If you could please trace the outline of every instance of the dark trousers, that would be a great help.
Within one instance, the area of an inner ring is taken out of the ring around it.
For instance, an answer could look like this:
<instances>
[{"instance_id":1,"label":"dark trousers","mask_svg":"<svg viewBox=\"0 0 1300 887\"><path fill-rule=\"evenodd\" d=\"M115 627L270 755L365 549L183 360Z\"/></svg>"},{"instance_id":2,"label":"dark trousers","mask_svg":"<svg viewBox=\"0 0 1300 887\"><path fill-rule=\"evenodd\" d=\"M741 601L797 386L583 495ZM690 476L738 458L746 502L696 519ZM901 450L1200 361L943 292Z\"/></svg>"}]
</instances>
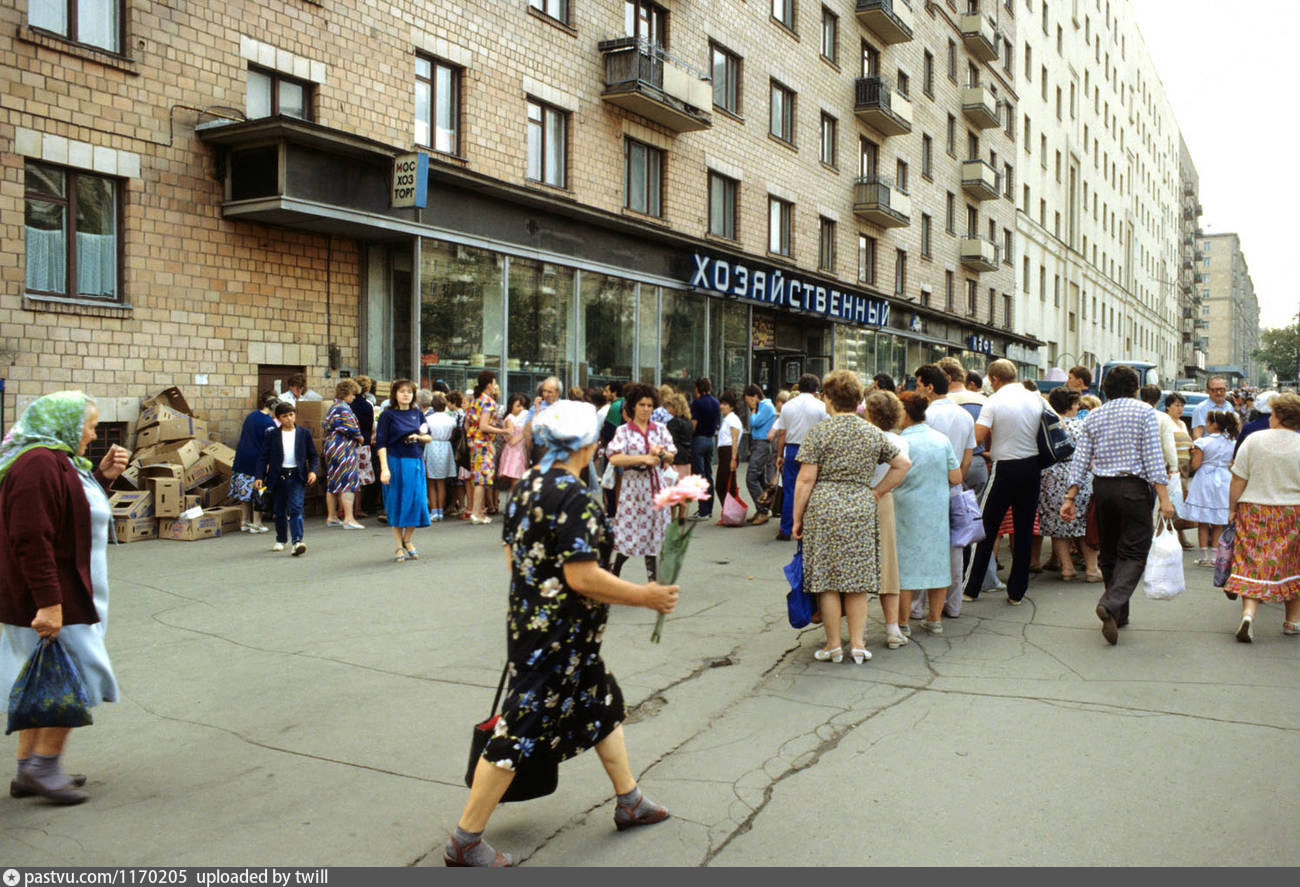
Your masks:
<instances>
[{"instance_id":1,"label":"dark trousers","mask_svg":"<svg viewBox=\"0 0 1300 887\"><path fill-rule=\"evenodd\" d=\"M788 535L792 532L793 524L793 511L795 484L801 465L797 458L800 446L796 444L786 444L783 454L784 458L782 475L783 493L779 530L781 534Z\"/></svg>"},{"instance_id":2,"label":"dark trousers","mask_svg":"<svg viewBox=\"0 0 1300 887\"><path fill-rule=\"evenodd\" d=\"M709 483L709 493L708 497L699 501L697 511L699 515L706 517L711 515L714 495L712 458L716 442L712 436L695 436L692 440L692 463L693 473L702 477Z\"/></svg>"},{"instance_id":3,"label":"dark trousers","mask_svg":"<svg viewBox=\"0 0 1300 887\"><path fill-rule=\"evenodd\" d=\"M1022 600L1027 590L1033 543L1033 526L1040 492L1041 472L1037 457L1024 459L995 461L980 501L986 537L978 545L966 568L964 578L965 595L973 599L979 596L996 540L997 531L1008 508L1012 509L1015 540L1011 571L1007 584L1008 596L1014 600Z\"/></svg>"},{"instance_id":4,"label":"dark trousers","mask_svg":"<svg viewBox=\"0 0 1300 887\"><path fill-rule=\"evenodd\" d=\"M772 456L772 446L770 442L764 439L751 441L746 478L747 487L758 513L765 513L769 512L769 506L762 506L758 504L764 490L770 479Z\"/></svg>"},{"instance_id":5,"label":"dark trousers","mask_svg":"<svg viewBox=\"0 0 1300 887\"><path fill-rule=\"evenodd\" d=\"M739 498L737 473L733 472L731 462L733 446L718 447L718 466L714 486L717 496L721 503L725 503L725 499L728 493Z\"/></svg>"},{"instance_id":6,"label":"dark trousers","mask_svg":"<svg viewBox=\"0 0 1300 887\"><path fill-rule=\"evenodd\" d=\"M305 488L303 482L296 473L283 472L280 476L272 492L276 532L276 541L282 543L302 541L304 534L304 502Z\"/></svg>"},{"instance_id":7,"label":"dark trousers","mask_svg":"<svg viewBox=\"0 0 1300 887\"><path fill-rule=\"evenodd\" d=\"M1105 590L1099 602L1122 624L1127 623L1129 614L1129 601L1143 574L1153 535L1154 488L1144 479L1131 476L1118 477L1094 477L1092 498L1100 543L1099 563L1105 583Z\"/></svg>"}]
</instances>

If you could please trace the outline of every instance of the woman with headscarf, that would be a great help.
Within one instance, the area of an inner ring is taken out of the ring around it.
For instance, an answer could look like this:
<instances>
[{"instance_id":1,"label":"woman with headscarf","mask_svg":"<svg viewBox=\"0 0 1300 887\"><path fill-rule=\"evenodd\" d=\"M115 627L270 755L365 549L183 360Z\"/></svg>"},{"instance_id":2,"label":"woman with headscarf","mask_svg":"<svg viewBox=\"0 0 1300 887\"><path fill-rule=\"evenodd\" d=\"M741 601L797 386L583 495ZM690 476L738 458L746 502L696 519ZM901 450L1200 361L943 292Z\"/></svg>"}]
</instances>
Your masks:
<instances>
[{"instance_id":1,"label":"woman with headscarf","mask_svg":"<svg viewBox=\"0 0 1300 887\"><path fill-rule=\"evenodd\" d=\"M670 816L666 809L643 796L629 767L621 723L626 718L621 690L601 659L600 646L611 602L672 613L678 596L677 586L638 585L619 579L601 566L599 552L609 550L612 532L602 510L582 480L598 445L596 409L586 402L559 401L532 422L533 439L546 450L542 460L514 486L507 505L503 533L511 574L508 614L508 689L496 727L477 763L468 802L444 849L444 863L449 866L508 866L511 859L481 840L487 821L519 769L544 757L559 762L594 746L617 794L614 818L617 830L660 822Z\"/></svg>"},{"instance_id":2,"label":"woman with headscarf","mask_svg":"<svg viewBox=\"0 0 1300 887\"><path fill-rule=\"evenodd\" d=\"M94 472L84 453L96 436L99 408L82 391L62 391L39 398L26 409L0 445L0 624L0 687L12 687L22 667L44 639L58 639L79 670L91 706L118 700L118 687L104 642L108 604L107 547L112 516L105 489L127 466L128 452L114 444ZM77 804L87 800L84 776L64 773L60 759L71 727L46 727L18 731L18 769L9 791L16 798L39 795L59 804Z\"/></svg>"}]
</instances>

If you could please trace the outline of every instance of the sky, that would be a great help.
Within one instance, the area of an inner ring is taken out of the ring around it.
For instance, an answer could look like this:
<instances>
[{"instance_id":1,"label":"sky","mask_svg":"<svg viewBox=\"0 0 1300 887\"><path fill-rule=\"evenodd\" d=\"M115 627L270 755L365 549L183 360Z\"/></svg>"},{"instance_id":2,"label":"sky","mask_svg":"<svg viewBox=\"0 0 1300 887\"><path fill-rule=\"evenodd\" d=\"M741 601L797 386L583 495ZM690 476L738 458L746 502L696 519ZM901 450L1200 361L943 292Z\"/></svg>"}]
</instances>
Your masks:
<instances>
[{"instance_id":1,"label":"sky","mask_svg":"<svg viewBox=\"0 0 1300 887\"><path fill-rule=\"evenodd\" d=\"M1130 0L1148 51L1160 76L1200 178L1201 226L1207 233L1238 233L1260 306L1260 326L1266 329L1295 323L1300 306L1300 291L1293 262L1300 253L1300 232L1295 211L1300 202L1300 158L1295 151L1300 130L1300 115L1296 110L1300 81L1293 72L1300 47L1300 1L1282 0Z\"/></svg>"}]
</instances>

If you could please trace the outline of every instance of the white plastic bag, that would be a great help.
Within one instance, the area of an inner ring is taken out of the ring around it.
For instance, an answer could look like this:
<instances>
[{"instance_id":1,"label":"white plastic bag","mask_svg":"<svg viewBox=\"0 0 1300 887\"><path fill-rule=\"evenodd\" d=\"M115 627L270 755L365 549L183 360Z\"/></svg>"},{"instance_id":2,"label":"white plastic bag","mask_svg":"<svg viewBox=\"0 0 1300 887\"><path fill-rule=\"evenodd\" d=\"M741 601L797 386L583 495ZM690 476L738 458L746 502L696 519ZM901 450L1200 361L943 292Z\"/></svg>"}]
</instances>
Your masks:
<instances>
[{"instance_id":1,"label":"white plastic bag","mask_svg":"<svg viewBox=\"0 0 1300 887\"><path fill-rule=\"evenodd\" d=\"M1155 600L1169 600L1180 594L1185 588L1182 547L1171 523L1162 518L1158 523L1156 532L1147 558L1143 580L1143 589L1147 598Z\"/></svg>"}]
</instances>

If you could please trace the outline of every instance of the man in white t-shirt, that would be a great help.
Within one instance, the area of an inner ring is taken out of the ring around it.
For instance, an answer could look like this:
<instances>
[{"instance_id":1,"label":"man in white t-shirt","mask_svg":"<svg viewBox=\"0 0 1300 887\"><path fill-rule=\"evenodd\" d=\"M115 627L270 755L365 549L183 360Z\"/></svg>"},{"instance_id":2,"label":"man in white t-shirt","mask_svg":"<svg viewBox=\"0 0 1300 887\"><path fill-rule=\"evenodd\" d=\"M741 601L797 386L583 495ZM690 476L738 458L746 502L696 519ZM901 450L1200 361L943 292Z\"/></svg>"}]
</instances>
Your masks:
<instances>
[{"instance_id":1,"label":"man in white t-shirt","mask_svg":"<svg viewBox=\"0 0 1300 887\"><path fill-rule=\"evenodd\" d=\"M1041 471L1038 459L1037 437L1044 406L1041 396L1018 383L1015 365L1007 359L993 361L988 370L988 380L994 392L982 409L975 425L975 441L988 449L992 462L990 477L981 497L981 507L986 537L978 546L964 574L965 600L978 599L1000 525L1009 507L1013 516L1015 543L1007 586L1009 604L1020 605L1026 593L1033 546L1033 527L1039 499Z\"/></svg>"},{"instance_id":2,"label":"man in white t-shirt","mask_svg":"<svg viewBox=\"0 0 1300 887\"><path fill-rule=\"evenodd\" d=\"M929 364L919 368L916 373L917 391L928 399L925 423L947 437L959 459L961 473L964 478L972 460L974 445L974 421L968 412L948 397L950 382L948 374L937 365ZM962 603L963 547L950 547L951 580L944 606L944 615L954 618L959 616ZM922 619L922 595L915 595L911 618Z\"/></svg>"},{"instance_id":3,"label":"man in white t-shirt","mask_svg":"<svg viewBox=\"0 0 1300 887\"><path fill-rule=\"evenodd\" d=\"M784 492L779 530L776 539L782 541L790 541L793 524L793 506L795 483L801 465L797 458L799 449L809 429L827 416L825 403L816 395L820 388L820 381L814 374L803 374L797 384L800 393L788 401L783 407L774 426L776 433L777 471L781 473Z\"/></svg>"}]
</instances>

